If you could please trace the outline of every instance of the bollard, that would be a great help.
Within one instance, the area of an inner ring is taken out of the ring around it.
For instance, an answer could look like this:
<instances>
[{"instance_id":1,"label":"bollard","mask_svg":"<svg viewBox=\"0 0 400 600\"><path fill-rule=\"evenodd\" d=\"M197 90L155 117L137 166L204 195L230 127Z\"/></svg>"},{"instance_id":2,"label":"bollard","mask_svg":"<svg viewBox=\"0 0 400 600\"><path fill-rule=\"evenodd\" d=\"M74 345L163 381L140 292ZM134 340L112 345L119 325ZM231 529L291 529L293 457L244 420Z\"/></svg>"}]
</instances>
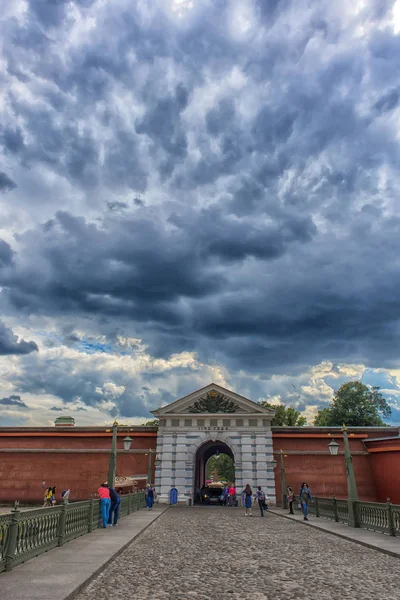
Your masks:
<instances>
[{"instance_id":1,"label":"bollard","mask_svg":"<svg viewBox=\"0 0 400 600\"><path fill-rule=\"evenodd\" d=\"M63 501L60 516L59 522L58 537L58 546L62 546L64 543L65 533L66 519L67 505L68 501L67 498L64 498Z\"/></svg>"},{"instance_id":2,"label":"bollard","mask_svg":"<svg viewBox=\"0 0 400 600\"><path fill-rule=\"evenodd\" d=\"M334 496L333 495L333 500L334 518L335 522L337 522L339 521L338 512L336 497Z\"/></svg>"},{"instance_id":3,"label":"bollard","mask_svg":"<svg viewBox=\"0 0 400 600\"><path fill-rule=\"evenodd\" d=\"M396 536L396 534L393 516L391 503L390 498L387 498L386 506L387 508L388 519L388 523L389 535L392 536Z\"/></svg>"},{"instance_id":4,"label":"bollard","mask_svg":"<svg viewBox=\"0 0 400 600\"><path fill-rule=\"evenodd\" d=\"M318 498L319 497L315 496L315 511L316 517L320 517L319 506L318 502Z\"/></svg>"},{"instance_id":5,"label":"bollard","mask_svg":"<svg viewBox=\"0 0 400 600\"><path fill-rule=\"evenodd\" d=\"M15 501L13 510L12 511L12 519L9 530L9 534L7 546L5 556L6 561L5 566L5 571L11 571L13 567L14 560L17 549L18 536L19 520L20 519L19 502Z\"/></svg>"}]
</instances>

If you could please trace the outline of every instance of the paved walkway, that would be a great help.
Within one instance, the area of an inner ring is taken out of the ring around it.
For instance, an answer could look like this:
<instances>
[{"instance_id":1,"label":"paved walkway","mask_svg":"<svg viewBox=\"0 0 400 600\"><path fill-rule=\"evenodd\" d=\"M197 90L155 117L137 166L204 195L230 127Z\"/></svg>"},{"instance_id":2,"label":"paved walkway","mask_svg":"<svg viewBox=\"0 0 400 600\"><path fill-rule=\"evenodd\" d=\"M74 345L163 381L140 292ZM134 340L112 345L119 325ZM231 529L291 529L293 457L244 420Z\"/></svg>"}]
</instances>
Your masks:
<instances>
[{"instance_id":1,"label":"paved walkway","mask_svg":"<svg viewBox=\"0 0 400 600\"><path fill-rule=\"evenodd\" d=\"M304 523L303 515L297 510L294 516L288 514L287 511L279 508L274 508L269 510L274 513L292 520L297 521L307 526L311 526L349 540L354 541L365 546L387 553L400 558L400 537L392 537L388 535L377 532L359 528L352 528L343 523L339 523L310 515L308 523Z\"/></svg>"},{"instance_id":2,"label":"paved walkway","mask_svg":"<svg viewBox=\"0 0 400 600\"><path fill-rule=\"evenodd\" d=\"M121 519L117 527L110 527L106 529L97 529L92 533L79 538L14 568L12 572L0 574L0 600L68 600L74 597L90 578L104 570L109 561L121 552L128 545L167 508L156 505L153 511L141 510ZM127 593L124 600L132 595ZM102 593L99 597L104 600Z\"/></svg>"},{"instance_id":3,"label":"paved walkway","mask_svg":"<svg viewBox=\"0 0 400 600\"><path fill-rule=\"evenodd\" d=\"M242 509L214 507L185 508L173 507L154 523L95 579L76 596L76 600L124 600L131 596L138 600L243 600L264 600L269 598L279 600L332 600L332 598L370 600L398 600L400 585L400 564L397 558L276 515L269 513L262 519L254 510L254 517L245 517Z\"/></svg>"}]
</instances>

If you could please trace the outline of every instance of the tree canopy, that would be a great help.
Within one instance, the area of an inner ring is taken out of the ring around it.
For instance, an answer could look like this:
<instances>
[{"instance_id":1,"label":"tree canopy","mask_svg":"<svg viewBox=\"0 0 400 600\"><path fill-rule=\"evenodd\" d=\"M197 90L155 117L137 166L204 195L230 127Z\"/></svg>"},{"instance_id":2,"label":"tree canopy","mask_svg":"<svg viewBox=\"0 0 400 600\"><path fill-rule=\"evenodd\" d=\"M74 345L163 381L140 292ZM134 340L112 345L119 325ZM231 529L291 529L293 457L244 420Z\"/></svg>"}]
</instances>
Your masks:
<instances>
[{"instance_id":1,"label":"tree canopy","mask_svg":"<svg viewBox=\"0 0 400 600\"><path fill-rule=\"evenodd\" d=\"M300 415L302 414L295 409L291 407L287 407L283 404L277 405L273 405L264 400L259 403L264 407L273 409L275 412L274 418L270 421L272 426L303 426L307 424L307 421L305 417Z\"/></svg>"},{"instance_id":2,"label":"tree canopy","mask_svg":"<svg viewBox=\"0 0 400 600\"><path fill-rule=\"evenodd\" d=\"M158 426L159 424L159 419L156 418L156 419L149 421L146 422L141 425L143 426Z\"/></svg>"},{"instance_id":3,"label":"tree canopy","mask_svg":"<svg viewBox=\"0 0 400 600\"><path fill-rule=\"evenodd\" d=\"M349 426L386 426L382 418L389 418L391 414L391 409L386 400L380 392L378 387L369 387L363 384L359 381L352 381L342 385L335 393L331 405L319 410L314 422L315 426L341 426L345 424Z\"/></svg>"},{"instance_id":4,"label":"tree canopy","mask_svg":"<svg viewBox=\"0 0 400 600\"><path fill-rule=\"evenodd\" d=\"M232 459L229 455L222 453L223 454L211 456L207 463L206 470L206 478L209 479L211 474L217 473L220 481L233 482L235 479L235 470L234 463Z\"/></svg>"}]
</instances>

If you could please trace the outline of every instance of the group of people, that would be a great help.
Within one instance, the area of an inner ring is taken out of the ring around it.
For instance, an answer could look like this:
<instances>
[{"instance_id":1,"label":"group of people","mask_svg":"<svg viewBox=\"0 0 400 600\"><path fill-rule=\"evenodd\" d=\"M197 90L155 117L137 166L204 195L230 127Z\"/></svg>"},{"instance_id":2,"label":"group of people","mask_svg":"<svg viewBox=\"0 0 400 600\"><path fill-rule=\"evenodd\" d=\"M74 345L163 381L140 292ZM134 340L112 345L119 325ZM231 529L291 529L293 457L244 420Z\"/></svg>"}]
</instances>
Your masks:
<instances>
[{"instance_id":1,"label":"group of people","mask_svg":"<svg viewBox=\"0 0 400 600\"><path fill-rule=\"evenodd\" d=\"M236 488L234 484L230 484L225 486L222 490L221 497L222 504L225 506L236 506L237 501L236 492Z\"/></svg>"},{"instance_id":2,"label":"group of people","mask_svg":"<svg viewBox=\"0 0 400 600\"><path fill-rule=\"evenodd\" d=\"M243 501L245 508L245 516L252 516L253 496L253 492L250 484L247 484L244 489L242 493ZM259 485L254 495L254 501L258 504L260 511L261 517L265 516L264 515L264 510L268 509L267 502L267 498L265 493Z\"/></svg>"},{"instance_id":3,"label":"group of people","mask_svg":"<svg viewBox=\"0 0 400 600\"><path fill-rule=\"evenodd\" d=\"M102 483L98 490L98 495L100 499L100 508L103 528L110 526L116 526L118 522L120 504L121 500L120 496L114 488Z\"/></svg>"},{"instance_id":4,"label":"group of people","mask_svg":"<svg viewBox=\"0 0 400 600\"><path fill-rule=\"evenodd\" d=\"M43 507L46 507L55 506L56 502L56 486L52 486L47 488L44 493L44 502ZM61 498L64 500L68 500L71 490L72 489L66 489L61 491Z\"/></svg>"},{"instance_id":5,"label":"group of people","mask_svg":"<svg viewBox=\"0 0 400 600\"><path fill-rule=\"evenodd\" d=\"M304 520L308 522L308 506L311 501L312 503L312 497L310 489L307 483L305 481L300 488L298 502L298 507L303 513ZM294 515L293 506L296 500L293 490L290 486L287 489L287 497L289 505L289 514Z\"/></svg>"},{"instance_id":6,"label":"group of people","mask_svg":"<svg viewBox=\"0 0 400 600\"><path fill-rule=\"evenodd\" d=\"M56 486L52 486L54 487L49 487L45 490L44 495L44 502L43 507L47 507L54 506L56 503L55 492L56 494Z\"/></svg>"},{"instance_id":7,"label":"group of people","mask_svg":"<svg viewBox=\"0 0 400 600\"><path fill-rule=\"evenodd\" d=\"M262 518L264 515L264 511L269 508L267 504L268 499L265 493L259 485L254 495L250 485L247 484L242 493L242 503L245 507L245 516L252 516L253 497L254 498L254 502L258 504ZM298 500L298 507L303 513L303 517L305 521L308 521L308 506L312 501L312 497L310 489L307 483L305 481L300 488ZM289 486L287 489L287 497L289 505L289 514L294 515L293 506L296 500L295 494L293 493L293 489Z\"/></svg>"}]
</instances>

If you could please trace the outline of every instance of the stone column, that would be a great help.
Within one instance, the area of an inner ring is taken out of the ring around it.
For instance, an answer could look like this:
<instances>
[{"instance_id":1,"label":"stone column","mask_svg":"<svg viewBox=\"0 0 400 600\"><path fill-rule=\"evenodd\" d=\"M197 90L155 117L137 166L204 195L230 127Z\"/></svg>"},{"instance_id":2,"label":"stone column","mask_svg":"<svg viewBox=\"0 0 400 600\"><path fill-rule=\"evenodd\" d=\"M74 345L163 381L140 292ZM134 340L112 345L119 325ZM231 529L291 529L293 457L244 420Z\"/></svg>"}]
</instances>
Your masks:
<instances>
[{"instance_id":1,"label":"stone column","mask_svg":"<svg viewBox=\"0 0 400 600\"><path fill-rule=\"evenodd\" d=\"M156 489L159 495L159 502L167 504L169 503L169 496L171 488L174 487L175 473L174 467L175 457L175 437L173 433L158 433L157 451L160 455L161 461L161 465L157 467L156 476Z\"/></svg>"},{"instance_id":2,"label":"stone column","mask_svg":"<svg viewBox=\"0 0 400 600\"><path fill-rule=\"evenodd\" d=\"M242 483L244 487L248 482L253 488L255 484L253 481L253 440L251 434L242 434L241 439L242 468ZM242 491L240 488L240 493Z\"/></svg>"},{"instance_id":3,"label":"stone column","mask_svg":"<svg viewBox=\"0 0 400 600\"><path fill-rule=\"evenodd\" d=\"M189 496L192 497L193 483L193 464L190 470L186 462L187 456L187 444L186 433L178 433L176 437L176 487L178 490L178 502L181 503L186 502Z\"/></svg>"}]
</instances>

